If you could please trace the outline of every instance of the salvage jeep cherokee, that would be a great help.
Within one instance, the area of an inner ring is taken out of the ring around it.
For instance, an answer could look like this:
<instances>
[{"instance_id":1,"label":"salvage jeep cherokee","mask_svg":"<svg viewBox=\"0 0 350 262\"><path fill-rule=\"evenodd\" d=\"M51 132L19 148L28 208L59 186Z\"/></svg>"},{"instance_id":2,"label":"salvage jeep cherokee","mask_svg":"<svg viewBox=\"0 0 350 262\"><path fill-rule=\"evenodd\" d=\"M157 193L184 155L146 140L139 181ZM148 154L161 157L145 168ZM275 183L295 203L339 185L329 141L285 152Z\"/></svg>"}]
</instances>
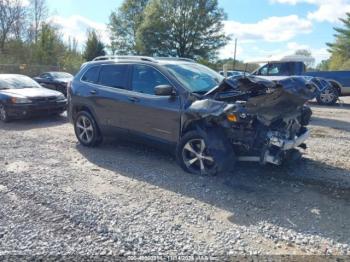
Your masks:
<instances>
[{"instance_id":1,"label":"salvage jeep cherokee","mask_svg":"<svg viewBox=\"0 0 350 262\"><path fill-rule=\"evenodd\" d=\"M173 146L180 165L185 171L196 174L212 174L233 169L235 161L251 161L279 165L286 159L300 157L299 149L306 149L305 141L309 135L308 126L312 111L304 104L317 95L321 86L327 84L316 78L301 78L289 77L273 82L251 76L244 75L226 79L212 70L191 60L178 58L120 57L98 57L92 62L85 63L68 88L69 116L73 124L77 138L83 146L96 146L101 142L103 137L125 134L130 137L142 137L148 141L163 142Z\"/></svg>"}]
</instances>

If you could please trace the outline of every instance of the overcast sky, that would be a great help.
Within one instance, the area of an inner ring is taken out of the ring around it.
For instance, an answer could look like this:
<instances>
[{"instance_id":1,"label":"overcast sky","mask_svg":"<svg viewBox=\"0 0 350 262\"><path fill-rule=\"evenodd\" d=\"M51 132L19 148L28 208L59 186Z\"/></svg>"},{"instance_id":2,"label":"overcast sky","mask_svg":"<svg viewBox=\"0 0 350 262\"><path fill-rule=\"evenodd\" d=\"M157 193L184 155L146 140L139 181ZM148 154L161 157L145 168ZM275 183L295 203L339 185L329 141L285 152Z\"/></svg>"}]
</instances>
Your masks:
<instances>
[{"instance_id":1,"label":"overcast sky","mask_svg":"<svg viewBox=\"0 0 350 262\"><path fill-rule=\"evenodd\" d=\"M225 30L228 34L238 38L238 59L245 60L279 54L291 54L298 49L310 49L317 61L324 59L329 56L325 43L333 41L333 27L339 25L338 17L344 17L346 12L350 12L350 0L219 0L220 5L229 16L225 24ZM65 37L71 36L77 38L82 44L85 39L87 27L92 27L98 30L104 41L108 41L106 26L111 11L118 8L123 0L47 0L52 14L51 20L61 27ZM233 57L234 45L231 43L219 53L221 58Z\"/></svg>"}]
</instances>

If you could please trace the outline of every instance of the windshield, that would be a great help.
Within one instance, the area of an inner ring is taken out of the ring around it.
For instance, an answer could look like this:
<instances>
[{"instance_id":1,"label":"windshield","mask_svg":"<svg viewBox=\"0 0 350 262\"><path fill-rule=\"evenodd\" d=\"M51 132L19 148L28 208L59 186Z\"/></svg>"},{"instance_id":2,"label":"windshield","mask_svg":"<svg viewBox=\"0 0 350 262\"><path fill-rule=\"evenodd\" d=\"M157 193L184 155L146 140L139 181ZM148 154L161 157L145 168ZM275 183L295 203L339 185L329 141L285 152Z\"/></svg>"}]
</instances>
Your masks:
<instances>
[{"instance_id":1,"label":"windshield","mask_svg":"<svg viewBox=\"0 0 350 262\"><path fill-rule=\"evenodd\" d=\"M181 64L171 64L165 65L168 69L188 90L194 93L206 93L211 90L215 87L219 85L224 79L220 74L212 70L205 66L199 64L189 63L185 63Z\"/></svg>"},{"instance_id":2,"label":"windshield","mask_svg":"<svg viewBox=\"0 0 350 262\"><path fill-rule=\"evenodd\" d=\"M40 85L36 82L30 78L26 76L16 75L0 75L0 90L9 89L13 89L32 88L40 88Z\"/></svg>"},{"instance_id":3,"label":"windshield","mask_svg":"<svg viewBox=\"0 0 350 262\"><path fill-rule=\"evenodd\" d=\"M49 73L51 74L53 78L73 78L73 76L71 74L63 72L51 72L53 73Z\"/></svg>"}]
</instances>

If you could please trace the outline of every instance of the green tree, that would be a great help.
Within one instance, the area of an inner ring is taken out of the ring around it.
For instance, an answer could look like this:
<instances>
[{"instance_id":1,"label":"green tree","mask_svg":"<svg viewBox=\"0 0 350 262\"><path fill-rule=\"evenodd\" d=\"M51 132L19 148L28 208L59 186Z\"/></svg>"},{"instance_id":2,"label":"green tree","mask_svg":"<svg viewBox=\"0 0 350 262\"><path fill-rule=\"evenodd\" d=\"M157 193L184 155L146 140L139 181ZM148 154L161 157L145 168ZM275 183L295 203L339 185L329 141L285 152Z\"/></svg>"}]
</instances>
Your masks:
<instances>
[{"instance_id":1,"label":"green tree","mask_svg":"<svg viewBox=\"0 0 350 262\"><path fill-rule=\"evenodd\" d=\"M60 34L57 29L48 24L42 24L41 30L38 35L37 43L32 45L34 48L34 62L43 65L58 65L65 54L66 48L62 40L62 36Z\"/></svg>"},{"instance_id":2,"label":"green tree","mask_svg":"<svg viewBox=\"0 0 350 262\"><path fill-rule=\"evenodd\" d=\"M325 71L329 70L329 60L323 60L317 65L316 70L321 71Z\"/></svg>"},{"instance_id":3,"label":"green tree","mask_svg":"<svg viewBox=\"0 0 350 262\"><path fill-rule=\"evenodd\" d=\"M225 45L229 39L223 32L223 20L227 19L223 9L218 8L218 0L151 0L146 8L144 16L144 22L140 27L137 34L138 45L142 48L143 53L148 55L165 56L174 56L192 58L196 59L201 58L207 59L214 58L217 54L217 50Z\"/></svg>"},{"instance_id":4,"label":"green tree","mask_svg":"<svg viewBox=\"0 0 350 262\"><path fill-rule=\"evenodd\" d=\"M313 61L311 61L305 62L307 69L308 70L313 71L315 70L314 67L315 60L312 55L311 51L310 51L306 49L300 49L295 51L295 55L298 55L306 57L312 58Z\"/></svg>"},{"instance_id":5,"label":"green tree","mask_svg":"<svg viewBox=\"0 0 350 262\"><path fill-rule=\"evenodd\" d=\"M21 1L19 0L0 0L0 53L4 53L6 41L8 41L11 35L20 36L20 31L21 26L18 24L23 22L26 15L26 11Z\"/></svg>"},{"instance_id":6,"label":"green tree","mask_svg":"<svg viewBox=\"0 0 350 262\"><path fill-rule=\"evenodd\" d=\"M139 28L143 21L144 15L144 10L149 0L124 0L121 6L118 10L111 13L110 17L110 21L108 26L110 33L111 44L110 48L113 54L127 55L128 54L139 54L140 48L137 46L136 39L137 32Z\"/></svg>"},{"instance_id":7,"label":"green tree","mask_svg":"<svg viewBox=\"0 0 350 262\"><path fill-rule=\"evenodd\" d=\"M38 40L38 35L39 35L42 24L47 18L49 13L46 0L30 0L29 5L29 14L30 26L28 32L28 36L31 40L34 39L35 44Z\"/></svg>"},{"instance_id":8,"label":"green tree","mask_svg":"<svg viewBox=\"0 0 350 262\"><path fill-rule=\"evenodd\" d=\"M83 57L86 61L90 61L99 56L103 56L106 54L105 51L105 46L100 39L95 30L92 30L88 31L88 37L85 45L85 49L83 55Z\"/></svg>"},{"instance_id":9,"label":"green tree","mask_svg":"<svg viewBox=\"0 0 350 262\"><path fill-rule=\"evenodd\" d=\"M349 61L350 59L350 13L346 13L346 18L341 18L340 21L342 22L343 26L334 28L336 32L335 37L335 42L333 43L327 43L331 56L329 63L329 69L333 70L342 69L349 69L348 67L344 68L344 65L349 65L348 59Z\"/></svg>"}]
</instances>

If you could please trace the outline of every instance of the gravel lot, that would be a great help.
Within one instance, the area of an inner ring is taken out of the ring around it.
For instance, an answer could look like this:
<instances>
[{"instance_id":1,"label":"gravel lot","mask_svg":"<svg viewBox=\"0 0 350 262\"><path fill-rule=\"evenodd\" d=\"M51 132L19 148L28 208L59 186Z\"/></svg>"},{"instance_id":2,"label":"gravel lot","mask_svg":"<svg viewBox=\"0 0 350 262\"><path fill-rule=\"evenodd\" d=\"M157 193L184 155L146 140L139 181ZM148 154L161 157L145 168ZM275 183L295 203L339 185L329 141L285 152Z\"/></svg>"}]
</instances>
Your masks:
<instances>
[{"instance_id":1,"label":"gravel lot","mask_svg":"<svg viewBox=\"0 0 350 262\"><path fill-rule=\"evenodd\" d=\"M109 141L95 149L84 148L78 144L72 128L64 116L53 119L40 119L20 121L0 125L0 254L39 254L124 255L208 255L212 256L258 254L323 254L350 255L350 98L346 98L342 107L324 107L313 105L314 115L312 126L312 135L305 157L301 162L282 167L261 167L257 164L240 164L234 174L222 174L216 177L198 177L184 173L178 166L172 156L161 151L140 145Z\"/></svg>"}]
</instances>

